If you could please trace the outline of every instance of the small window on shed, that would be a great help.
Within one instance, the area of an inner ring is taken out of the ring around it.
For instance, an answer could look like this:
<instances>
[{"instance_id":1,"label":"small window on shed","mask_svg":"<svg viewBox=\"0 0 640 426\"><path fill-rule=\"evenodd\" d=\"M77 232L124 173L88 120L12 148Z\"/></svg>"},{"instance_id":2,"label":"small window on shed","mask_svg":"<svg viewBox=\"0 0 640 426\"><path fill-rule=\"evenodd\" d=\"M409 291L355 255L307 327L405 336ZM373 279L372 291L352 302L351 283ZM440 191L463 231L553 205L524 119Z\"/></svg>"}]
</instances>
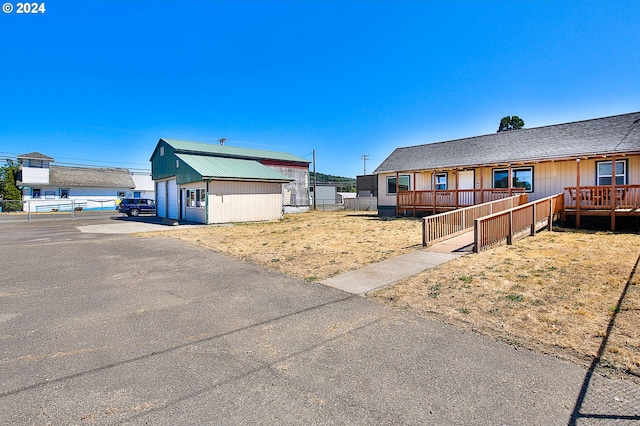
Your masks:
<instances>
[{"instance_id":1,"label":"small window on shed","mask_svg":"<svg viewBox=\"0 0 640 426\"><path fill-rule=\"evenodd\" d=\"M161 146L160 149L160 156L164 156L164 146Z\"/></svg>"}]
</instances>

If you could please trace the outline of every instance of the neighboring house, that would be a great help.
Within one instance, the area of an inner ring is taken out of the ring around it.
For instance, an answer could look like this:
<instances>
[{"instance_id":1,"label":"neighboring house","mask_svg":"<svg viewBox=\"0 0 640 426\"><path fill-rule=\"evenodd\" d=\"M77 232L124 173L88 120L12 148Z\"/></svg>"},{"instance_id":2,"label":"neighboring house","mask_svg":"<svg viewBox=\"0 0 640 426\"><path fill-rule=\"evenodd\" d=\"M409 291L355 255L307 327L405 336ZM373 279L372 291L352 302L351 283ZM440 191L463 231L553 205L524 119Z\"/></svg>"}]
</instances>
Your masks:
<instances>
[{"instance_id":1,"label":"neighboring house","mask_svg":"<svg viewBox=\"0 0 640 426\"><path fill-rule=\"evenodd\" d=\"M129 170L121 168L93 168L60 166L52 165L54 159L40 153L34 152L18 156L19 166L19 173L17 185L21 188L24 202L23 210L35 212L40 211L46 211L69 210L72 205L84 209L102 209L113 210L117 199L127 196L131 196L132 190L135 186Z\"/></svg>"},{"instance_id":2,"label":"neighboring house","mask_svg":"<svg viewBox=\"0 0 640 426\"><path fill-rule=\"evenodd\" d=\"M615 229L615 216L640 214L640 112L620 115L555 125L496 133L487 135L396 149L374 172L378 178L378 209L380 215L419 215L481 203L492 199L501 192L526 192L530 201L565 192L565 214L576 217L578 227L580 215L610 215Z\"/></svg>"},{"instance_id":3,"label":"neighboring house","mask_svg":"<svg viewBox=\"0 0 640 426\"><path fill-rule=\"evenodd\" d=\"M273 220L281 218L283 213L309 210L309 161L286 153L160 138L150 160L152 164L152 178L155 184L157 215L169 219L184 219L205 224Z\"/></svg>"},{"instance_id":4,"label":"neighboring house","mask_svg":"<svg viewBox=\"0 0 640 426\"><path fill-rule=\"evenodd\" d=\"M155 199L155 185L152 179L151 174L145 173L132 172L131 174L135 186L132 192L133 198L140 198Z\"/></svg>"}]
</instances>

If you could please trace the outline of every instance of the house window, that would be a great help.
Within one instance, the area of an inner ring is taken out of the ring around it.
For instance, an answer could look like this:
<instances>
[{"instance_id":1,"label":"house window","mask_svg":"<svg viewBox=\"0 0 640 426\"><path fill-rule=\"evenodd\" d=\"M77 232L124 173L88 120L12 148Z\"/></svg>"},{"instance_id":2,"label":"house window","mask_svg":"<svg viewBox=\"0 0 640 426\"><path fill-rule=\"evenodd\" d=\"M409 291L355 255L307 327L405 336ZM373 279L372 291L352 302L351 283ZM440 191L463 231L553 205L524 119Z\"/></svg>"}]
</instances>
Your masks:
<instances>
[{"instance_id":1,"label":"house window","mask_svg":"<svg viewBox=\"0 0 640 426\"><path fill-rule=\"evenodd\" d=\"M524 188L526 192L533 192L533 167L512 168L512 188ZM508 169L495 169L493 172L493 188L508 188Z\"/></svg>"},{"instance_id":2,"label":"house window","mask_svg":"<svg viewBox=\"0 0 640 426\"><path fill-rule=\"evenodd\" d=\"M60 189L60 198L63 199L68 199L69 195L69 189Z\"/></svg>"},{"instance_id":3,"label":"house window","mask_svg":"<svg viewBox=\"0 0 640 426\"><path fill-rule=\"evenodd\" d=\"M55 191L45 191L45 199L55 199Z\"/></svg>"},{"instance_id":4,"label":"house window","mask_svg":"<svg viewBox=\"0 0 640 426\"><path fill-rule=\"evenodd\" d=\"M135 198L140 198L141 196L141 192L139 191L134 191L133 196Z\"/></svg>"},{"instance_id":5,"label":"house window","mask_svg":"<svg viewBox=\"0 0 640 426\"><path fill-rule=\"evenodd\" d=\"M120 198L125 198L126 196L126 192L124 191L118 191L117 193L117 197Z\"/></svg>"},{"instance_id":6,"label":"house window","mask_svg":"<svg viewBox=\"0 0 640 426\"><path fill-rule=\"evenodd\" d=\"M597 177L596 178L597 185L611 185L612 181L612 163L613 162L609 161L596 162ZM626 160L616 160L616 168L615 172L616 176L616 185L626 185L627 180L626 171L627 169L626 164Z\"/></svg>"},{"instance_id":7,"label":"house window","mask_svg":"<svg viewBox=\"0 0 640 426\"><path fill-rule=\"evenodd\" d=\"M398 179L398 183L397 187L399 191L408 191L410 188L409 183L410 185L409 175L401 175ZM396 177L387 177L387 195L396 194Z\"/></svg>"},{"instance_id":8,"label":"house window","mask_svg":"<svg viewBox=\"0 0 640 426\"><path fill-rule=\"evenodd\" d=\"M438 190L446 190L447 188L447 173L437 173L435 176L435 189Z\"/></svg>"},{"instance_id":9,"label":"house window","mask_svg":"<svg viewBox=\"0 0 640 426\"><path fill-rule=\"evenodd\" d=\"M32 198L41 198L41 189L39 188L32 188Z\"/></svg>"}]
</instances>

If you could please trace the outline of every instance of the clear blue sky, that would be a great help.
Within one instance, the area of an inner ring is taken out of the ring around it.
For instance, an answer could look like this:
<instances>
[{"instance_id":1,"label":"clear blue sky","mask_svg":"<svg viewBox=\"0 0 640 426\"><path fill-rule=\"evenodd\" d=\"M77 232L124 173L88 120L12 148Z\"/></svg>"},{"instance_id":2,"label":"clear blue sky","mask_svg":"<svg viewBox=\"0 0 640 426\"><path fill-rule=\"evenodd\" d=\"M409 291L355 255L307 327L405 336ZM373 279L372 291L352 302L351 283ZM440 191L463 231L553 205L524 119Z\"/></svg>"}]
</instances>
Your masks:
<instances>
[{"instance_id":1,"label":"clear blue sky","mask_svg":"<svg viewBox=\"0 0 640 426\"><path fill-rule=\"evenodd\" d=\"M352 177L363 172L362 154L368 154L367 171L371 172L397 147L493 133L504 115L519 115L531 127L640 111L640 1L337 1L164 1L140 0L80 1L46 0L44 14L16 14L17 2L12 0L13 13L0 13L0 79L2 83L0 115L0 159L34 151L54 157L57 162L145 168L159 137L216 143L223 136L229 145L288 152L311 160L311 150L316 149L318 172Z\"/></svg>"}]
</instances>

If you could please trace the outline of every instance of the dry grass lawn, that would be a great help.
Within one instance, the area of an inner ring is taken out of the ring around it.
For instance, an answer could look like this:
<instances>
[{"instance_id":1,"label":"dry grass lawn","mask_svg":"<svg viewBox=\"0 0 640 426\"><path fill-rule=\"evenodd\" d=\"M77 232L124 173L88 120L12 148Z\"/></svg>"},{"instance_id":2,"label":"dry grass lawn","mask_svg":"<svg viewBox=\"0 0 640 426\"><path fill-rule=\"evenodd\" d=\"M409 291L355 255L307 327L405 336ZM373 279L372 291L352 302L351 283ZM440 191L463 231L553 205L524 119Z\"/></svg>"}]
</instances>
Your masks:
<instances>
[{"instance_id":1,"label":"dry grass lawn","mask_svg":"<svg viewBox=\"0 0 640 426\"><path fill-rule=\"evenodd\" d=\"M470 254L368 295L372 299L431 318L474 330L514 346L551 354L585 366L590 365L605 337L607 343L600 362L600 371L624 375L640 383L640 268L637 264L640 253L640 235L603 232L561 231L544 232L516 243L478 254ZM208 227L162 232L153 235L166 235L193 243L309 281L320 280L421 248L421 221L414 219L382 220L368 213L340 212L312 212L289 216L277 222ZM613 318L613 327L607 336L607 330Z\"/></svg>"}]
</instances>

